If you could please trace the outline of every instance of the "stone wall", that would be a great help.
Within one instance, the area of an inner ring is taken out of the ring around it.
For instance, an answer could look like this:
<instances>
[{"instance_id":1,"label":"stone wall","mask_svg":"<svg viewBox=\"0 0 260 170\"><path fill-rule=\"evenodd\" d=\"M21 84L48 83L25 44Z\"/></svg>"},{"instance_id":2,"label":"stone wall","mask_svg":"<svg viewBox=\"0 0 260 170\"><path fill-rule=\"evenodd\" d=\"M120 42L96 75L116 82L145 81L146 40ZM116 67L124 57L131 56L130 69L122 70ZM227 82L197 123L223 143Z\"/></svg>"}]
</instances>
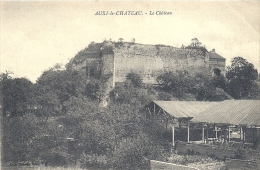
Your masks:
<instances>
[{"instance_id":1,"label":"stone wall","mask_svg":"<svg viewBox=\"0 0 260 170\"><path fill-rule=\"evenodd\" d=\"M86 48L78 53L74 58L69 64L70 68L71 68L80 72L88 79L91 70L95 72L95 77L101 77L104 75L112 74L112 78L111 83L113 87L116 82L123 82L125 79L125 77L128 73L133 72L138 74L142 76L144 83L152 84L156 84L156 78L161 74L168 71L185 70L191 72L195 72L200 71L204 69L213 69L209 67L213 64L224 66L226 64L220 61L216 61L216 63L211 63L215 61L209 61L209 57L208 52L204 51L200 49L184 48L178 48L170 46L160 45L149 45L133 43L121 42L115 42L108 41L101 43L92 43ZM96 76L99 74L101 76Z\"/></svg>"},{"instance_id":2,"label":"stone wall","mask_svg":"<svg viewBox=\"0 0 260 170\"><path fill-rule=\"evenodd\" d=\"M219 68L222 74L225 74L226 70L225 69L226 65L225 60L221 59L210 59L209 61L210 69L212 70L216 68Z\"/></svg>"},{"instance_id":3,"label":"stone wall","mask_svg":"<svg viewBox=\"0 0 260 170\"><path fill-rule=\"evenodd\" d=\"M88 47L82 50L68 63L68 67L66 68L78 71L82 76L84 78L87 80L91 78L100 78L102 65L101 61L102 61L101 51L101 47L104 45L101 43L90 43Z\"/></svg>"},{"instance_id":4,"label":"stone wall","mask_svg":"<svg viewBox=\"0 0 260 170\"><path fill-rule=\"evenodd\" d=\"M120 82L124 81L127 73L133 72L142 75L143 81L145 83L150 83L155 84L157 76L164 72L171 71L179 70L196 71L200 70L202 68L208 68L209 64L209 59L208 54L202 55L192 49L179 49L174 47L161 45L154 45L132 44L128 44L126 43L114 49L115 77L115 82Z\"/></svg>"},{"instance_id":5,"label":"stone wall","mask_svg":"<svg viewBox=\"0 0 260 170\"><path fill-rule=\"evenodd\" d=\"M114 64L114 55L112 54L107 53L103 53L102 56L102 64L101 75L106 76L104 75L111 76L109 79L109 83L111 87L114 87L114 67L115 69Z\"/></svg>"}]
</instances>

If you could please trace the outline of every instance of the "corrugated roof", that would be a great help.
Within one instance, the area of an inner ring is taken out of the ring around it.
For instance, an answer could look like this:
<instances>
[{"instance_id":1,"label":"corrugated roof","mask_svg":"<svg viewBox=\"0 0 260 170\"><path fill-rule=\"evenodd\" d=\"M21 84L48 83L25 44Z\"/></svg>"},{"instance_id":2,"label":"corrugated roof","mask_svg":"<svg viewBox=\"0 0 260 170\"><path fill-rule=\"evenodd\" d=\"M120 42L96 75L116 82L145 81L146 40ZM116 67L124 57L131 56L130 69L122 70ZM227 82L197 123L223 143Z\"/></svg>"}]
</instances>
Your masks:
<instances>
[{"instance_id":1,"label":"corrugated roof","mask_svg":"<svg viewBox=\"0 0 260 170\"><path fill-rule=\"evenodd\" d=\"M237 125L242 124L252 126L260 126L260 100L226 100L206 109L199 114L190 121L198 122L217 123L223 123Z\"/></svg>"},{"instance_id":2,"label":"corrugated roof","mask_svg":"<svg viewBox=\"0 0 260 170\"><path fill-rule=\"evenodd\" d=\"M209 58L212 59L220 59L224 60L226 59L215 52L209 52Z\"/></svg>"},{"instance_id":3,"label":"corrugated roof","mask_svg":"<svg viewBox=\"0 0 260 170\"><path fill-rule=\"evenodd\" d=\"M191 118L198 115L198 114L212 106L217 104L219 102L210 102L192 101L152 101L161 108L172 116L176 118Z\"/></svg>"}]
</instances>

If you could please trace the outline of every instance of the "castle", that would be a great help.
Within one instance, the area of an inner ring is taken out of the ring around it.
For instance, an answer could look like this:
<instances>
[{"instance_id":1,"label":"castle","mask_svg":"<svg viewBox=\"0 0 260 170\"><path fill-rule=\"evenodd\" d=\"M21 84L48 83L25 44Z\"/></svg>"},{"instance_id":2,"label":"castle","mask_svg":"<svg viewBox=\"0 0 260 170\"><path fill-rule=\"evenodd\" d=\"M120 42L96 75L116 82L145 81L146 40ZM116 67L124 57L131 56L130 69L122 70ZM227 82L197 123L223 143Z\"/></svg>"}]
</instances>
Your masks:
<instances>
[{"instance_id":1,"label":"castle","mask_svg":"<svg viewBox=\"0 0 260 170\"><path fill-rule=\"evenodd\" d=\"M127 73L133 72L141 75L144 83L153 84L157 84L156 80L157 76L166 71L185 70L192 72L204 69L208 69L217 73L225 74L225 58L217 54L214 49L209 52L204 47L185 47L179 48L163 45L153 45L139 44L131 42L119 42L105 41L102 43L92 43L86 48L78 53L69 63L68 68L76 70L86 77L86 81L92 78L99 78L105 75L111 75L111 87L114 87L116 82L123 82Z\"/></svg>"}]
</instances>

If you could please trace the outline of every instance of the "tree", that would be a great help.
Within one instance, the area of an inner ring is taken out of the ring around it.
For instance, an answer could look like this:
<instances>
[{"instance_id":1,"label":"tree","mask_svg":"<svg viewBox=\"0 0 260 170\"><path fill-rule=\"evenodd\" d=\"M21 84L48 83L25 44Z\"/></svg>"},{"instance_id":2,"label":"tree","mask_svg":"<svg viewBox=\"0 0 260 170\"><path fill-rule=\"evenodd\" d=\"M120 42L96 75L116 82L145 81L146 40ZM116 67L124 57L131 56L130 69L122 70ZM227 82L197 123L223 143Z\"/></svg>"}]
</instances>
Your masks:
<instances>
[{"instance_id":1,"label":"tree","mask_svg":"<svg viewBox=\"0 0 260 170\"><path fill-rule=\"evenodd\" d=\"M213 83L212 78L207 72L198 72L193 78L193 85L190 91L194 94L195 94L197 100L202 101L206 101L210 100L215 96L216 92L216 88Z\"/></svg>"},{"instance_id":2,"label":"tree","mask_svg":"<svg viewBox=\"0 0 260 170\"><path fill-rule=\"evenodd\" d=\"M237 99L245 98L249 96L250 96L250 91L252 90L254 83L255 80L257 79L258 75L257 69L255 69L253 64L248 62L247 60L241 57L236 57L232 59L231 64L231 65L227 67L226 79L227 78L229 82L229 88L228 86L229 92L229 94L233 97Z\"/></svg>"},{"instance_id":3,"label":"tree","mask_svg":"<svg viewBox=\"0 0 260 170\"><path fill-rule=\"evenodd\" d=\"M122 43L124 39L123 38L119 38L119 42L121 42Z\"/></svg>"},{"instance_id":4,"label":"tree","mask_svg":"<svg viewBox=\"0 0 260 170\"><path fill-rule=\"evenodd\" d=\"M192 82L189 76L187 71L180 71L172 72L170 71L158 76L157 79L157 81L160 85L163 90L167 92L170 92L175 95L173 96L179 97L183 96L184 93L188 91L192 84Z\"/></svg>"},{"instance_id":5,"label":"tree","mask_svg":"<svg viewBox=\"0 0 260 170\"><path fill-rule=\"evenodd\" d=\"M76 71L64 70L60 70L59 64L58 66L56 63L55 67L48 70L44 72L43 73L38 79L36 85L37 89L37 93L36 93L38 105L40 105L46 112L57 112L55 113L61 112L60 110L61 108L63 112L66 112L66 108L63 103L67 101L73 96L83 95L85 89L85 85L83 80L81 76Z\"/></svg>"},{"instance_id":6,"label":"tree","mask_svg":"<svg viewBox=\"0 0 260 170\"><path fill-rule=\"evenodd\" d=\"M226 79L224 75L223 74L215 75L217 74L214 75L212 80L215 87L222 88L224 90L226 90L227 87L225 86L227 86L226 81Z\"/></svg>"},{"instance_id":7,"label":"tree","mask_svg":"<svg viewBox=\"0 0 260 170\"><path fill-rule=\"evenodd\" d=\"M201 46L202 43L200 42L199 41L197 38L194 38L191 40L192 42L190 46L194 47L198 47Z\"/></svg>"},{"instance_id":8,"label":"tree","mask_svg":"<svg viewBox=\"0 0 260 170\"><path fill-rule=\"evenodd\" d=\"M27 110L34 106L33 96L34 86L31 81L25 78L13 78L8 75L4 74L1 75L0 85L1 89L2 99L3 112L4 116L20 116L24 114Z\"/></svg>"},{"instance_id":9,"label":"tree","mask_svg":"<svg viewBox=\"0 0 260 170\"><path fill-rule=\"evenodd\" d=\"M134 87L141 87L143 82L142 83L142 79L140 75L135 73L128 73L126 76L126 80L131 83Z\"/></svg>"},{"instance_id":10,"label":"tree","mask_svg":"<svg viewBox=\"0 0 260 170\"><path fill-rule=\"evenodd\" d=\"M105 83L99 80L95 79L91 80L86 86L86 90L85 91L87 95L90 99L99 101L99 102L104 98L105 94Z\"/></svg>"},{"instance_id":11,"label":"tree","mask_svg":"<svg viewBox=\"0 0 260 170\"><path fill-rule=\"evenodd\" d=\"M182 46L183 49L184 47L186 55L194 57L198 57L196 56L201 55L205 56L207 52L207 50L205 46L202 46L202 43L196 38L191 39L191 42L192 40L191 44L186 47Z\"/></svg>"}]
</instances>

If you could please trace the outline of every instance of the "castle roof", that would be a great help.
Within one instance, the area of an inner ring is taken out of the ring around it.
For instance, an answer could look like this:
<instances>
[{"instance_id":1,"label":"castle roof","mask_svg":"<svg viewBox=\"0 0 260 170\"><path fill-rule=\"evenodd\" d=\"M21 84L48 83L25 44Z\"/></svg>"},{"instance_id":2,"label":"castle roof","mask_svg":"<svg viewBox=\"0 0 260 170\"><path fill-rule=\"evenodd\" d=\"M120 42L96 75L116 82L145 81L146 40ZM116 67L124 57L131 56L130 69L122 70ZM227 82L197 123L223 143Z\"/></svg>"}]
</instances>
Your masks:
<instances>
[{"instance_id":1,"label":"castle roof","mask_svg":"<svg viewBox=\"0 0 260 170\"><path fill-rule=\"evenodd\" d=\"M224 60L226 59L215 52L215 49L213 49L213 50L209 52L209 58L212 59L220 59Z\"/></svg>"}]
</instances>

